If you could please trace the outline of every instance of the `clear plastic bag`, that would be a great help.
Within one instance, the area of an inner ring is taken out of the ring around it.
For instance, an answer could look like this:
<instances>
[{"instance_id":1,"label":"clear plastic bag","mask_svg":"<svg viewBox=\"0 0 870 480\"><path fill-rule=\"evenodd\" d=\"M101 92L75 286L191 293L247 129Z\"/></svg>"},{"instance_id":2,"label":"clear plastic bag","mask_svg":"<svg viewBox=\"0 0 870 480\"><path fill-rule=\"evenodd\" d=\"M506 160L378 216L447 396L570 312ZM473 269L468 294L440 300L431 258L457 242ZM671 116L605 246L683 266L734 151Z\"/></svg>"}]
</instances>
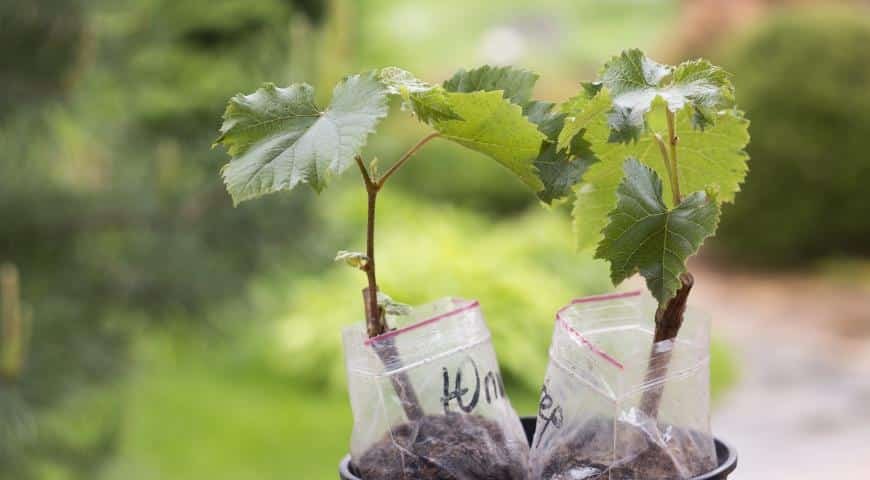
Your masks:
<instances>
[{"instance_id":1,"label":"clear plastic bag","mask_svg":"<svg viewBox=\"0 0 870 480\"><path fill-rule=\"evenodd\" d=\"M550 352L550 359L538 413L537 428L530 455L532 479L555 480L663 480L688 479L716 468L716 454L709 423L709 319L690 307L685 314L683 326L676 340L653 344L656 304L652 298L637 291L578 299L559 311Z\"/></svg>"},{"instance_id":2,"label":"clear plastic bag","mask_svg":"<svg viewBox=\"0 0 870 480\"><path fill-rule=\"evenodd\" d=\"M373 339L367 339L364 325L355 325L344 330L344 341L349 390L354 418L351 452L354 466L364 480L396 479L519 480L527 478L528 445L519 419L506 395L492 343L478 303L474 301L447 298L413 309L409 315L389 319L394 330Z\"/></svg>"}]
</instances>

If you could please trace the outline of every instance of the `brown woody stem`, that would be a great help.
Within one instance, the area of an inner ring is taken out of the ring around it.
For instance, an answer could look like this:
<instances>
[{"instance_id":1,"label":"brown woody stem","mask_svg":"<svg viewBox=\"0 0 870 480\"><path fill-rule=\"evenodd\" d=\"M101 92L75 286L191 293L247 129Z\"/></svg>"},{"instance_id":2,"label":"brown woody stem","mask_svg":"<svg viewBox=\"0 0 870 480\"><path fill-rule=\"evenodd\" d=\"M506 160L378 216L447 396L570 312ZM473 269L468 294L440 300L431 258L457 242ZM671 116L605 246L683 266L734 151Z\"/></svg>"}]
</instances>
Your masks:
<instances>
[{"instance_id":1,"label":"brown woody stem","mask_svg":"<svg viewBox=\"0 0 870 480\"><path fill-rule=\"evenodd\" d=\"M651 418L657 418L664 386L660 381L667 373L668 366L671 360L672 346L662 347L661 342L672 340L676 338L683 323L688 297L694 284L694 277L686 271L681 277L682 286L678 291L676 296L656 311L654 342L650 354L644 385L650 385L659 382L647 388L643 393L640 404L641 411Z\"/></svg>"},{"instance_id":2,"label":"brown woody stem","mask_svg":"<svg viewBox=\"0 0 870 480\"><path fill-rule=\"evenodd\" d=\"M425 137L401 157L380 179L372 178L361 157L355 157L365 184L368 202L367 215L366 254L367 260L363 269L366 273L368 285L363 291L363 298L366 314L367 334L370 339L388 332L384 309L378 303L378 291L375 254L375 227L377 195L387 180L412 156L425 144L440 135L436 133ZM409 421L416 421L423 417L424 413L419 399L407 373L401 372L390 376L390 380ZM373 348L385 366L401 367L401 361L398 350L392 337L377 342Z\"/></svg>"},{"instance_id":3,"label":"brown woody stem","mask_svg":"<svg viewBox=\"0 0 870 480\"><path fill-rule=\"evenodd\" d=\"M674 297L656 310L654 341L650 354L644 383L647 387L641 398L640 409L650 418L657 418L665 384L661 380L667 373L672 354L673 345L662 345L661 342L672 341L676 338L683 323L688 297L694 284L694 278L688 271L680 276L681 286ZM675 208L682 200L679 183L679 178L677 149L679 141L676 130L675 113L666 107L666 116L668 132L667 151L660 135L654 134L668 170Z\"/></svg>"}]
</instances>

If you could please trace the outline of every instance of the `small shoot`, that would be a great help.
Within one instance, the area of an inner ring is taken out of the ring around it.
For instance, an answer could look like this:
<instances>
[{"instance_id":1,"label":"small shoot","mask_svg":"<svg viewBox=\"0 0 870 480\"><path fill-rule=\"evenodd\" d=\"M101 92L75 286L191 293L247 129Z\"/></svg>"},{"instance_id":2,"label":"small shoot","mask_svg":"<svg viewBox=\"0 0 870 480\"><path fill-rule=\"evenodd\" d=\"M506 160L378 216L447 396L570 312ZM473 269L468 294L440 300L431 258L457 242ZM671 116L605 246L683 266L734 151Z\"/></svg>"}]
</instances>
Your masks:
<instances>
[{"instance_id":1,"label":"small shoot","mask_svg":"<svg viewBox=\"0 0 870 480\"><path fill-rule=\"evenodd\" d=\"M365 271L369 262L369 259L364 253L341 250L337 252L337 253L334 259L335 262L345 262L348 266Z\"/></svg>"}]
</instances>

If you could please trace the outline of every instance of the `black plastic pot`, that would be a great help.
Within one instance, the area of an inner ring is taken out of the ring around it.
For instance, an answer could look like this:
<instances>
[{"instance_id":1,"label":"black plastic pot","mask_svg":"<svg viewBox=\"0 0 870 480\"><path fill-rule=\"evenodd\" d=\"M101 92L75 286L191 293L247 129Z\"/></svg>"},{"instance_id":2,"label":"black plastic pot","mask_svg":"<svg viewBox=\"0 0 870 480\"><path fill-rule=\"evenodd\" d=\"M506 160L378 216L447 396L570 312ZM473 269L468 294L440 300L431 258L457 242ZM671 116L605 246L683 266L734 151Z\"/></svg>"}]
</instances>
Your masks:
<instances>
[{"instance_id":1,"label":"black plastic pot","mask_svg":"<svg viewBox=\"0 0 870 480\"><path fill-rule=\"evenodd\" d=\"M736 469L738 460L737 454L736 450L729 445L719 439L715 439L715 445L718 457L719 465L715 470L699 476L694 477L690 480L725 480ZM339 466L340 480L362 480L353 472L353 468L351 464L351 458L348 454L341 462ZM531 444L536 426L536 417L524 417L521 419L527 438Z\"/></svg>"}]
</instances>

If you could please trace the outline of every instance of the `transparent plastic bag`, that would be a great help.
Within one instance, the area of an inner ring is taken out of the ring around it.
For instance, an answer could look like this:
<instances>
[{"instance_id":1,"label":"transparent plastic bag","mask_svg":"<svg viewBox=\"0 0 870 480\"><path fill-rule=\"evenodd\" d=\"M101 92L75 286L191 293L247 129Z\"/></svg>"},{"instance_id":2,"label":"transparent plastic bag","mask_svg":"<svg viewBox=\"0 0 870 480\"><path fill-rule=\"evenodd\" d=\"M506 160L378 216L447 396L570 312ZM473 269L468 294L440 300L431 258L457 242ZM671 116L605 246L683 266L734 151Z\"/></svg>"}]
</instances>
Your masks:
<instances>
[{"instance_id":1,"label":"transparent plastic bag","mask_svg":"<svg viewBox=\"0 0 870 480\"><path fill-rule=\"evenodd\" d=\"M656 304L652 298L635 291L580 299L558 311L550 354L550 359L539 408L536 434L529 457L532 479L555 480L663 480L687 479L714 469L717 464L714 443L709 424L709 319L690 307L685 314L683 326L676 340L660 342L653 346Z\"/></svg>"},{"instance_id":2,"label":"transparent plastic bag","mask_svg":"<svg viewBox=\"0 0 870 480\"><path fill-rule=\"evenodd\" d=\"M361 323L344 330L344 341L349 390L354 418L351 451L354 466L364 480L396 479L519 480L527 478L528 445L520 421L505 392L489 331L484 321L478 302L447 298L413 309L409 315L389 318L394 330L369 340Z\"/></svg>"}]
</instances>

